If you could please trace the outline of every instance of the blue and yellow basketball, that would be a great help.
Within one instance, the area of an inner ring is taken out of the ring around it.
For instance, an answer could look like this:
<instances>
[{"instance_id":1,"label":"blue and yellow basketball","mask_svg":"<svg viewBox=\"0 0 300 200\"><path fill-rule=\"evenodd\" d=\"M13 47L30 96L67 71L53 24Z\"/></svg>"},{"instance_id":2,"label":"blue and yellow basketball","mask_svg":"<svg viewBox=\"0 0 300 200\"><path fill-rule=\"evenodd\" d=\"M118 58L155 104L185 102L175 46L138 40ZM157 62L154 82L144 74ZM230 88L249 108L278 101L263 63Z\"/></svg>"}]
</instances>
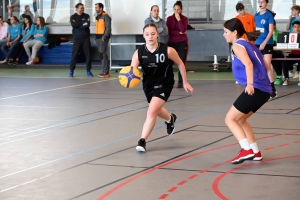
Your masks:
<instances>
[{"instance_id":1,"label":"blue and yellow basketball","mask_svg":"<svg viewBox=\"0 0 300 200\"><path fill-rule=\"evenodd\" d=\"M122 69L119 74L119 81L122 86L126 88L133 88L135 87L140 83L141 77L139 69L136 67L127 66L123 68Z\"/></svg>"}]
</instances>

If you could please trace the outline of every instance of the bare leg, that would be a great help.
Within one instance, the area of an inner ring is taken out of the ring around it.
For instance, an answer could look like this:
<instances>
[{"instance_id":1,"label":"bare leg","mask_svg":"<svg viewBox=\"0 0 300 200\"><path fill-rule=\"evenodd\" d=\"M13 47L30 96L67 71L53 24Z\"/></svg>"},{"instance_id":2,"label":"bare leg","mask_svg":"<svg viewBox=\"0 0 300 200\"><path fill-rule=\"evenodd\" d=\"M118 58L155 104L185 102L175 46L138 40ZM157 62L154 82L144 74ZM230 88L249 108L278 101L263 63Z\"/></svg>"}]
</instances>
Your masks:
<instances>
[{"instance_id":1,"label":"bare leg","mask_svg":"<svg viewBox=\"0 0 300 200\"><path fill-rule=\"evenodd\" d=\"M156 117L158 116L166 120L170 120L170 116L165 108L163 108L165 101L157 97L153 97L149 105L149 108L148 108L146 120L144 124L142 133L141 138L147 139L152 131L155 125L156 121Z\"/></svg>"},{"instance_id":2,"label":"bare leg","mask_svg":"<svg viewBox=\"0 0 300 200\"><path fill-rule=\"evenodd\" d=\"M249 142L251 144L256 142L254 135L254 133L251 126L250 125L247 121L248 118L253 115L253 112L249 112L248 114L244 115L245 116L241 118L238 122L240 124L244 131L246 135L247 139Z\"/></svg>"},{"instance_id":3,"label":"bare leg","mask_svg":"<svg viewBox=\"0 0 300 200\"><path fill-rule=\"evenodd\" d=\"M275 80L273 69L271 66L272 54L265 54L264 57L265 62L266 66L269 79L272 84Z\"/></svg>"},{"instance_id":4,"label":"bare leg","mask_svg":"<svg viewBox=\"0 0 300 200\"><path fill-rule=\"evenodd\" d=\"M239 122L242 118L246 116L245 114L239 111L233 106L229 109L229 110L225 118L225 122L228 127L231 131L237 140L239 141L246 138L246 134L243 128L239 123Z\"/></svg>"}]
</instances>

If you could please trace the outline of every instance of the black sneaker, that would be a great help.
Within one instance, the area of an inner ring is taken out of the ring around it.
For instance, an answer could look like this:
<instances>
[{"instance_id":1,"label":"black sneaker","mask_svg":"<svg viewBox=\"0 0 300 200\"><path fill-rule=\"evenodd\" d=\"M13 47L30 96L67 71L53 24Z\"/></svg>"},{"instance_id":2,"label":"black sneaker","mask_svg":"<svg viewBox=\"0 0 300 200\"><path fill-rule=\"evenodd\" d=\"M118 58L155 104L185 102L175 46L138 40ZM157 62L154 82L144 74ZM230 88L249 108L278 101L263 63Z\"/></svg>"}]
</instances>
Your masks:
<instances>
[{"instance_id":1,"label":"black sneaker","mask_svg":"<svg viewBox=\"0 0 300 200\"><path fill-rule=\"evenodd\" d=\"M6 63L9 65L13 65L14 61L12 60L10 60Z\"/></svg>"},{"instance_id":2,"label":"black sneaker","mask_svg":"<svg viewBox=\"0 0 300 200\"><path fill-rule=\"evenodd\" d=\"M272 88L272 92L270 96L270 99L273 99L277 97L277 92L275 88Z\"/></svg>"},{"instance_id":3,"label":"black sneaker","mask_svg":"<svg viewBox=\"0 0 300 200\"><path fill-rule=\"evenodd\" d=\"M19 62L15 61L14 60L13 65L18 65L18 63Z\"/></svg>"},{"instance_id":4,"label":"black sneaker","mask_svg":"<svg viewBox=\"0 0 300 200\"><path fill-rule=\"evenodd\" d=\"M173 134L175 129L175 126L174 125L177 118L177 116L173 113L170 114L171 118L170 122L167 122L166 120L165 124L167 125L167 132L169 136Z\"/></svg>"},{"instance_id":5,"label":"black sneaker","mask_svg":"<svg viewBox=\"0 0 300 200\"><path fill-rule=\"evenodd\" d=\"M183 84L179 82L178 83L177 88L183 88Z\"/></svg>"},{"instance_id":6,"label":"black sneaker","mask_svg":"<svg viewBox=\"0 0 300 200\"><path fill-rule=\"evenodd\" d=\"M136 146L136 150L139 152L146 152L146 142L144 138L142 138L138 141L138 145Z\"/></svg>"}]
</instances>

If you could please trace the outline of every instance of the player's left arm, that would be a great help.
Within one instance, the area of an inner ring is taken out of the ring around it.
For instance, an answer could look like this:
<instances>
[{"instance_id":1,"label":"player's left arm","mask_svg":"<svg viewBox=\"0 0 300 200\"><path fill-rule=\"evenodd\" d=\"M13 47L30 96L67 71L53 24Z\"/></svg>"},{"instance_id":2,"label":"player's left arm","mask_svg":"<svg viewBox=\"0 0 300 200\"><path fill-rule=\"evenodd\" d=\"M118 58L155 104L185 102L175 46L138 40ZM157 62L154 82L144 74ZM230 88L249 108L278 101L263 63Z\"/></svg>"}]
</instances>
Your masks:
<instances>
[{"instance_id":1,"label":"player's left arm","mask_svg":"<svg viewBox=\"0 0 300 200\"><path fill-rule=\"evenodd\" d=\"M187 93L188 93L189 90L192 93L194 90L190 84L188 83L186 75L186 68L184 64L178 55L178 54L174 48L170 47L168 47L168 58L174 62L178 67L180 71L183 81L183 85Z\"/></svg>"},{"instance_id":2,"label":"player's left arm","mask_svg":"<svg viewBox=\"0 0 300 200\"><path fill-rule=\"evenodd\" d=\"M131 66L132 67L139 67L140 63L138 57L138 50L136 50L133 55L132 57Z\"/></svg>"}]
</instances>

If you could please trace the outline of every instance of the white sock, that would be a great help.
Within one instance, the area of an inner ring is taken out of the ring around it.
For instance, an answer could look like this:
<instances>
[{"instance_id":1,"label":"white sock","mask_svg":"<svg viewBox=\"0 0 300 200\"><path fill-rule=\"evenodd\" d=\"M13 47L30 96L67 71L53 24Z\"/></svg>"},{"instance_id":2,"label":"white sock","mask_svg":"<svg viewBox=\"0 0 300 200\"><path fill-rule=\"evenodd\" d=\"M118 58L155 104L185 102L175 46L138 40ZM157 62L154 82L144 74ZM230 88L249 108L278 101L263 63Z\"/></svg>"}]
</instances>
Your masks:
<instances>
[{"instance_id":1,"label":"white sock","mask_svg":"<svg viewBox=\"0 0 300 200\"><path fill-rule=\"evenodd\" d=\"M252 149L254 153L258 153L259 151L259 149L256 142L251 144L250 145L251 150Z\"/></svg>"},{"instance_id":2,"label":"white sock","mask_svg":"<svg viewBox=\"0 0 300 200\"><path fill-rule=\"evenodd\" d=\"M240 139L239 143L242 149L243 148L245 150L250 150L250 146L248 141L247 138L245 138L241 140Z\"/></svg>"},{"instance_id":3,"label":"white sock","mask_svg":"<svg viewBox=\"0 0 300 200\"><path fill-rule=\"evenodd\" d=\"M168 115L170 115L170 119L167 121L165 122L170 123L172 118L170 114Z\"/></svg>"}]
</instances>

